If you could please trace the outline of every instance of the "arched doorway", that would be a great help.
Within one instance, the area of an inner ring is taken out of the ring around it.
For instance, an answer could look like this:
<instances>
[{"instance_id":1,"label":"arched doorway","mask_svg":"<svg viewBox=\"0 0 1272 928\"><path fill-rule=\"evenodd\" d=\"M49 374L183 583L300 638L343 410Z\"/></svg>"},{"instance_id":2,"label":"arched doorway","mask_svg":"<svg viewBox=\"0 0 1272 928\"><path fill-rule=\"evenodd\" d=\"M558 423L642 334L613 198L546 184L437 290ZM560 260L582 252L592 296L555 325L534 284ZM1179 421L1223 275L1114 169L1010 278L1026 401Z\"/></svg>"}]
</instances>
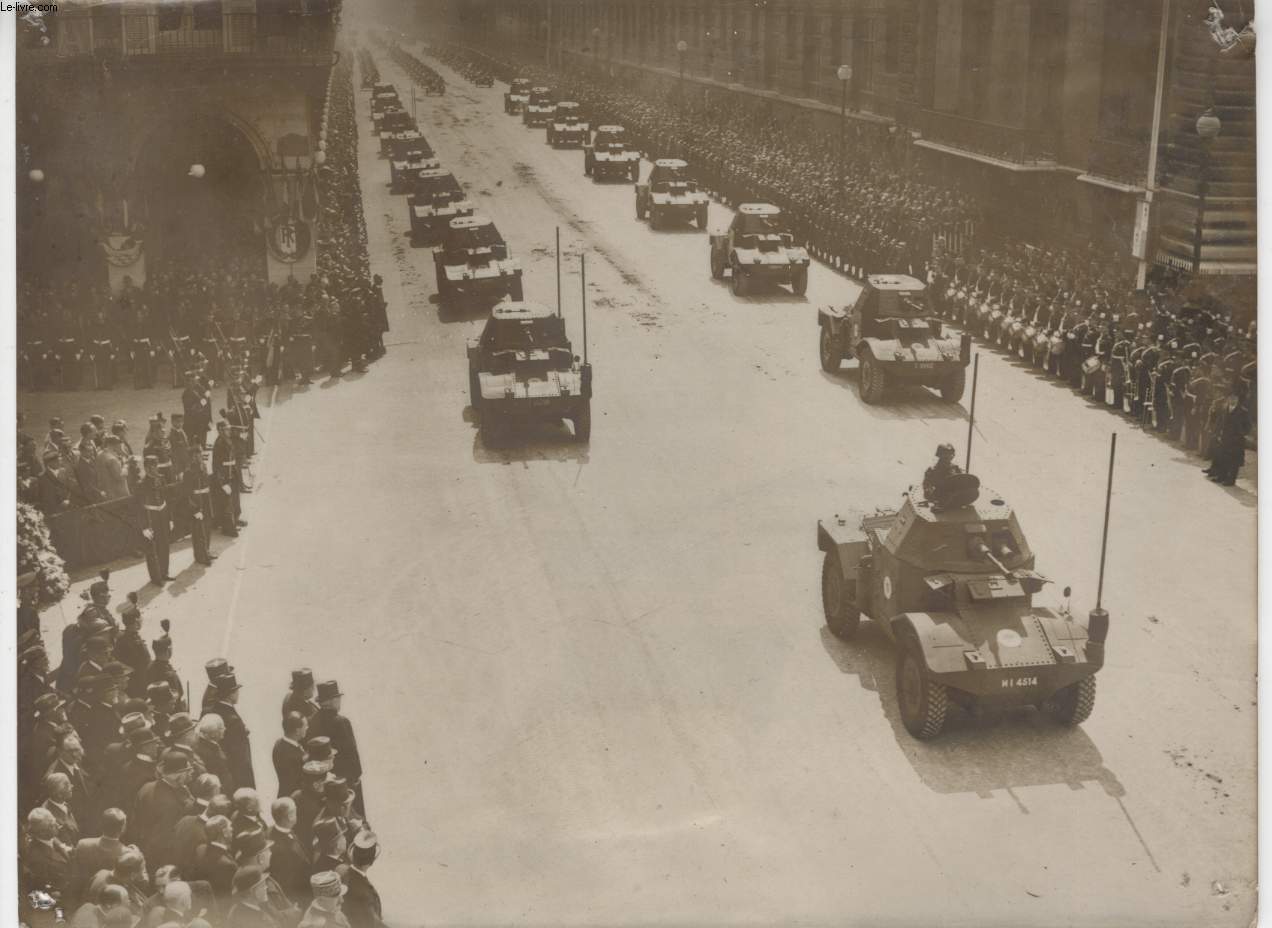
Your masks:
<instances>
[{"instance_id":1,"label":"arched doorway","mask_svg":"<svg viewBox=\"0 0 1272 928\"><path fill-rule=\"evenodd\" d=\"M146 142L135 167L135 175L145 193L147 222L146 243L147 268L151 271L220 271L235 269L254 276L265 274L265 249L262 223L266 179L256 150L243 132L224 117L208 114L193 114L167 121Z\"/></svg>"}]
</instances>

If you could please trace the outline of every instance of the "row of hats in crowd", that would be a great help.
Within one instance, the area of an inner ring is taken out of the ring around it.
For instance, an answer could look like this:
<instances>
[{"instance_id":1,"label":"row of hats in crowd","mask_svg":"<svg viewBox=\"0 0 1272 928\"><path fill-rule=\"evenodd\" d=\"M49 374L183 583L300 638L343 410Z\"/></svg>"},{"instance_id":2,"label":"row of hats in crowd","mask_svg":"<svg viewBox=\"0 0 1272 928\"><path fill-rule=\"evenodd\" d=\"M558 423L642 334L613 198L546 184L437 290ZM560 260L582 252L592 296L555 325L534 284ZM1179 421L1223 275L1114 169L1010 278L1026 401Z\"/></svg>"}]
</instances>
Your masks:
<instances>
[{"instance_id":1,"label":"row of hats in crowd","mask_svg":"<svg viewBox=\"0 0 1272 928\"><path fill-rule=\"evenodd\" d=\"M309 669L295 670L281 706L281 732L270 755L279 787L267 810L258 791L250 734L237 707L243 687L236 669L222 657L206 662L207 683L196 708L174 665L170 623L161 621L162 635L147 644L142 635L144 617L135 593L114 613L108 572L86 590L87 604L63 634L63 667L52 673L34 602L24 596L18 614L19 816L24 825L19 851L22 917L28 924L51 923L59 911L78 925L277 926L381 926L381 901L367 874L379 853L379 842L366 819L360 758L352 724L341 712L343 694L335 681L317 682Z\"/></svg>"}]
</instances>

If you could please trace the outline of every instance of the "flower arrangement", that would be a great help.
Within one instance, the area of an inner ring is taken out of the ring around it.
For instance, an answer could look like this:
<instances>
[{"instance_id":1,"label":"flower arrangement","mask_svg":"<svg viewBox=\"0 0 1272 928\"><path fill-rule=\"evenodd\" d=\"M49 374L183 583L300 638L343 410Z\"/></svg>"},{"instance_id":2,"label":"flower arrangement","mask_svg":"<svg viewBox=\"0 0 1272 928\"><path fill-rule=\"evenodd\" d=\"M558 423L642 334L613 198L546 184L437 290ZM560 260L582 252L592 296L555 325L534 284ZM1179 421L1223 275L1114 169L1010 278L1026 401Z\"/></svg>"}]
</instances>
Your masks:
<instances>
[{"instance_id":1,"label":"flower arrangement","mask_svg":"<svg viewBox=\"0 0 1272 928\"><path fill-rule=\"evenodd\" d=\"M53 604L61 600L69 591L70 583L63 560L56 552L46 523L42 514L30 504L17 503L17 575L35 573L33 585L41 605Z\"/></svg>"}]
</instances>

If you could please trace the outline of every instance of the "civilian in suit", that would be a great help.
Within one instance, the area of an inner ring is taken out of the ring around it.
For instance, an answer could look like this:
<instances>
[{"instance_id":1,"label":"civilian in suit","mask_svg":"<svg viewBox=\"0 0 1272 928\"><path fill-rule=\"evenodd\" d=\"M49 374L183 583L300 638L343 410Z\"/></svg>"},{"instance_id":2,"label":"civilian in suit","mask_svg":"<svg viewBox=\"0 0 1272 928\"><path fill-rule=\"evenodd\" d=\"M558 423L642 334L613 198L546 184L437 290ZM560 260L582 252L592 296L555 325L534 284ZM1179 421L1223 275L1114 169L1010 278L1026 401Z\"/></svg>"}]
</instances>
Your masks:
<instances>
[{"instance_id":1,"label":"civilian in suit","mask_svg":"<svg viewBox=\"0 0 1272 928\"><path fill-rule=\"evenodd\" d=\"M236 708L241 688L234 674L230 673L216 679L217 696L208 713L220 716L224 724L225 732L222 743L234 788L255 787L249 732Z\"/></svg>"},{"instance_id":2,"label":"civilian in suit","mask_svg":"<svg viewBox=\"0 0 1272 928\"><path fill-rule=\"evenodd\" d=\"M310 737L326 736L336 752L334 767L335 775L344 778L355 793L354 808L360 817L367 818L361 782L362 768L356 740L351 722L341 714L342 697L337 680L321 682L318 687L319 710L310 721Z\"/></svg>"},{"instance_id":3,"label":"civilian in suit","mask_svg":"<svg viewBox=\"0 0 1272 928\"><path fill-rule=\"evenodd\" d=\"M232 839L232 827L228 817L217 815L206 821L205 827L208 843L202 846L196 854L195 874L197 878L207 881L211 886L214 897L222 909L227 908L233 893L233 879L237 866L230 850Z\"/></svg>"},{"instance_id":4,"label":"civilian in suit","mask_svg":"<svg viewBox=\"0 0 1272 928\"><path fill-rule=\"evenodd\" d=\"M191 770L188 758L184 753L169 750L162 755L159 767L159 778L143 785L137 794L133 833L147 858L156 866L175 862L175 826L195 804L186 786Z\"/></svg>"},{"instance_id":5,"label":"civilian in suit","mask_svg":"<svg viewBox=\"0 0 1272 928\"><path fill-rule=\"evenodd\" d=\"M57 839L57 823L52 813L40 806L28 812L25 844L20 855L24 891L46 888L58 898L64 897L69 882L70 849Z\"/></svg>"},{"instance_id":6,"label":"civilian in suit","mask_svg":"<svg viewBox=\"0 0 1272 928\"><path fill-rule=\"evenodd\" d=\"M311 872L311 859L308 851L295 832L296 818L296 808L292 799L284 797L277 800L271 805L271 817L274 823L269 832L269 839L273 842L269 871L287 897L303 908L307 907L310 900L309 876Z\"/></svg>"},{"instance_id":7,"label":"civilian in suit","mask_svg":"<svg viewBox=\"0 0 1272 928\"><path fill-rule=\"evenodd\" d=\"M217 777L221 784L223 792L231 794L236 784L222 745L225 734L225 723L218 714L207 714L202 717L197 726L197 733L194 749L199 761L206 772Z\"/></svg>"},{"instance_id":8,"label":"civilian in suit","mask_svg":"<svg viewBox=\"0 0 1272 928\"><path fill-rule=\"evenodd\" d=\"M69 778L64 772L49 773L44 779L44 791L47 798L41 807L46 809L53 815L58 826L58 839L67 846L73 848L80 840L80 828L70 805L73 794L73 788Z\"/></svg>"},{"instance_id":9,"label":"civilian in suit","mask_svg":"<svg viewBox=\"0 0 1272 928\"><path fill-rule=\"evenodd\" d=\"M84 893L92 877L100 871L113 869L126 847L122 839L127 823L127 817L120 809L112 808L104 811L100 819L100 837L80 839L72 851L70 865L70 882L68 893L72 901L84 901Z\"/></svg>"},{"instance_id":10,"label":"civilian in suit","mask_svg":"<svg viewBox=\"0 0 1272 928\"><path fill-rule=\"evenodd\" d=\"M278 779L277 796L289 796L302 786L302 771L305 755L303 744L307 733L308 725L306 718L298 713L292 712L283 719L283 736L275 742L272 754L273 765Z\"/></svg>"},{"instance_id":11,"label":"civilian in suit","mask_svg":"<svg viewBox=\"0 0 1272 928\"><path fill-rule=\"evenodd\" d=\"M344 913L351 928L384 928L380 896L369 879L368 871L379 855L378 840L373 832L363 830L354 840L349 850L349 864L337 870L347 890L344 901Z\"/></svg>"}]
</instances>

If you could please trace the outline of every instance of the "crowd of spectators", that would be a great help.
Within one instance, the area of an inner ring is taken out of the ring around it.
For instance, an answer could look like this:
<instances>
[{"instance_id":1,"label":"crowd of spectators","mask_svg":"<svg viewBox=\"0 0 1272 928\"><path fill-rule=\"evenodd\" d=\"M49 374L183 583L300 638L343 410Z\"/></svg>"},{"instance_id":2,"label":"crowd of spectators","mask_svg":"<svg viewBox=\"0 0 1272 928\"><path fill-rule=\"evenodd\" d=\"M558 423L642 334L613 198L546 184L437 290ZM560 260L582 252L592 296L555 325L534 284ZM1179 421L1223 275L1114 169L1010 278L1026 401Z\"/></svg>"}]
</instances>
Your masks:
<instances>
[{"instance_id":1,"label":"crowd of spectators","mask_svg":"<svg viewBox=\"0 0 1272 928\"><path fill-rule=\"evenodd\" d=\"M62 631L61 666L53 671L32 598L20 590L18 617L18 732L21 916L27 925L53 924L60 915L73 927L215 928L380 928L381 901L367 874L380 852L362 797L362 768L352 724L341 712L342 695L336 681L316 682L310 669L296 669L281 704L279 735L271 754L277 789L259 787L249 734L237 707L242 688L235 668L222 659L207 661L204 692L194 695L176 670L169 622L161 622L162 635L147 642L137 596L130 594L114 612L108 572L84 594L87 602L75 622Z\"/></svg>"}]
</instances>

